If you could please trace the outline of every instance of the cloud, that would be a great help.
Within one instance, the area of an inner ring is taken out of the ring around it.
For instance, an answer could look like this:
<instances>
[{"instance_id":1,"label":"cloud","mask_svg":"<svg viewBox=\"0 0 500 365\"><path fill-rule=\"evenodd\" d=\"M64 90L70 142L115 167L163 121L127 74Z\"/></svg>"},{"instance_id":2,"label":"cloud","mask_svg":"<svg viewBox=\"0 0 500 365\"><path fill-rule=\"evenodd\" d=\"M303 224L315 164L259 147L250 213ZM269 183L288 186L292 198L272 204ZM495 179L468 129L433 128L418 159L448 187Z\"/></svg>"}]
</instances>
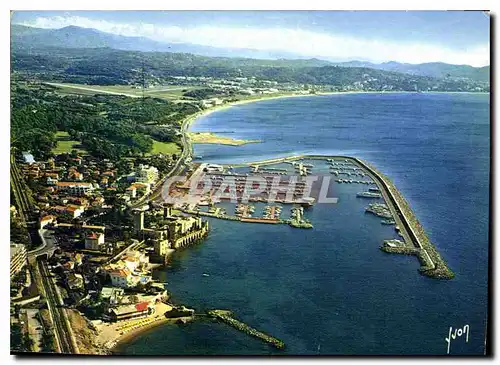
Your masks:
<instances>
[{"instance_id":1,"label":"cloud","mask_svg":"<svg viewBox=\"0 0 500 365\"><path fill-rule=\"evenodd\" d=\"M454 64L468 64L474 66L482 66L490 64L489 49L489 42L472 48L454 49L429 43L404 43L381 39L359 38L344 35L314 32L302 29L281 28L227 27L221 26L203 25L191 27L167 26L157 24L139 23L122 23L99 20L78 16L56 16L52 17L38 17L31 21L20 23L25 25L43 28L60 28L71 25L95 29L106 32L127 36L144 36L158 41L176 43L189 43L206 46L232 48L242 48L270 51L281 51L293 53L303 56L345 60L361 59L376 62L394 61L412 63L435 62L444 62Z\"/></svg>"}]
</instances>

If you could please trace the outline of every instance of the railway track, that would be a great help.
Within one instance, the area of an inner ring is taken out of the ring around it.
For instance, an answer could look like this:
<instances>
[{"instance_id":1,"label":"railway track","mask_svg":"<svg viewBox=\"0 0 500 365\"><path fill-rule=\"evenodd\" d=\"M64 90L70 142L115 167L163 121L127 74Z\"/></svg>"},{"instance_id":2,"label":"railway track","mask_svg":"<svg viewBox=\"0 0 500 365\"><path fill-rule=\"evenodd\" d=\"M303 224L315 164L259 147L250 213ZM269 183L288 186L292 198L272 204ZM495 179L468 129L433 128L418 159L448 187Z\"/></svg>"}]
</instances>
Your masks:
<instances>
[{"instance_id":1,"label":"railway track","mask_svg":"<svg viewBox=\"0 0 500 365\"><path fill-rule=\"evenodd\" d=\"M10 175L11 189L13 190L14 196L19 209L19 214L23 222L25 223L29 220L30 216L33 211L34 205L33 199L31 195L31 191L26 184L23 179L16 163L13 155L11 156Z\"/></svg>"},{"instance_id":2,"label":"railway track","mask_svg":"<svg viewBox=\"0 0 500 365\"><path fill-rule=\"evenodd\" d=\"M56 290L55 285L51 279L49 271L44 260L38 260L38 266L42 279L43 287L47 304L53 324L56 341L59 352L62 353L71 354L78 353L78 350L74 344L70 329L64 312L64 308L61 307L61 302L58 294Z\"/></svg>"}]
</instances>

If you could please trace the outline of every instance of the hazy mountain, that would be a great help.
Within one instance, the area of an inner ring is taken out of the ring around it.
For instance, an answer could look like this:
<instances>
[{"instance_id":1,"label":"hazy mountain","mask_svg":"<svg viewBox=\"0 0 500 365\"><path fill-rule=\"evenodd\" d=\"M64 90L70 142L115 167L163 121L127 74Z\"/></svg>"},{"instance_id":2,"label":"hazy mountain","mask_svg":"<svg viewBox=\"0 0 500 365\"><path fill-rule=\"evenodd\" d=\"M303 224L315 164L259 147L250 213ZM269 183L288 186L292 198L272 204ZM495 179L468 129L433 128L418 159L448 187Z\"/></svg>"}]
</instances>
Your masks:
<instances>
[{"instance_id":1,"label":"hazy mountain","mask_svg":"<svg viewBox=\"0 0 500 365\"><path fill-rule=\"evenodd\" d=\"M428 76L440 78L466 78L477 81L489 82L490 66L480 67L474 67L467 65L455 65L438 62L417 64L401 63L392 61L379 64L369 62L355 61L336 63L338 66L347 67L365 67L414 75L423 76Z\"/></svg>"},{"instance_id":2,"label":"hazy mountain","mask_svg":"<svg viewBox=\"0 0 500 365\"><path fill-rule=\"evenodd\" d=\"M250 49L243 49L221 48L185 43L168 43L155 41L145 37L131 37L112 34L89 28L83 28L75 26L70 26L59 29L46 29L29 27L21 25L11 24L11 40L12 46L18 49L28 49L44 47L73 48L102 48L106 47L116 49L149 52L163 52L186 53L211 57L230 57L264 59L301 59L308 61L307 57L301 57L291 53L272 51L265 51ZM318 66L331 65L329 61L313 59L307 62L307 66Z\"/></svg>"},{"instance_id":3,"label":"hazy mountain","mask_svg":"<svg viewBox=\"0 0 500 365\"><path fill-rule=\"evenodd\" d=\"M466 65L454 65L443 63L433 63L413 64L393 62L387 62L379 64L356 60L345 62L333 62L316 58L309 59L292 53L246 49L219 48L185 43L168 43L155 41L145 37L131 37L112 34L93 29L70 26L59 29L43 29L11 24L11 44L14 49L29 50L48 47L65 48L111 48L121 50L149 52L161 52L184 53L212 57L238 58L239 62L246 63L250 59L258 59L268 66L313 67L319 67L333 65L344 67L363 67L403 73L420 76L427 76L441 78L466 78L476 81L489 82L489 66L478 68ZM266 62L266 60L277 60L273 62Z\"/></svg>"}]
</instances>

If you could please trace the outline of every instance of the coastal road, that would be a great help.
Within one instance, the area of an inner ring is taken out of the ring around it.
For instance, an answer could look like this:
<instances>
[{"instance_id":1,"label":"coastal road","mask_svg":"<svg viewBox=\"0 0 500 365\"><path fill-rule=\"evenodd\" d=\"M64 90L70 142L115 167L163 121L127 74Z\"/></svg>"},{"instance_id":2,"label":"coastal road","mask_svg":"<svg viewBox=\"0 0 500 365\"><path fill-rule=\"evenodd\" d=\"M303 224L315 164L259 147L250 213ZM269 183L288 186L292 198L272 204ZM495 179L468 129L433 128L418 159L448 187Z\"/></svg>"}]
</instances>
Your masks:
<instances>
[{"instance_id":1,"label":"coastal road","mask_svg":"<svg viewBox=\"0 0 500 365\"><path fill-rule=\"evenodd\" d=\"M187 134L187 131L189 127L191 122L199 116L199 112L186 118L183 122L181 128L181 137L182 151L175 164L173 168L158 182L155 185L152 189L151 193L138 201L130 205L129 208L131 209L139 207L145 204L149 201L154 201L159 195L160 197L162 191L163 185L168 178L174 176L178 175L183 172L186 167L186 160L191 159L193 154L193 150L192 145ZM192 105L196 106L201 113L202 109L195 104Z\"/></svg>"}]
</instances>

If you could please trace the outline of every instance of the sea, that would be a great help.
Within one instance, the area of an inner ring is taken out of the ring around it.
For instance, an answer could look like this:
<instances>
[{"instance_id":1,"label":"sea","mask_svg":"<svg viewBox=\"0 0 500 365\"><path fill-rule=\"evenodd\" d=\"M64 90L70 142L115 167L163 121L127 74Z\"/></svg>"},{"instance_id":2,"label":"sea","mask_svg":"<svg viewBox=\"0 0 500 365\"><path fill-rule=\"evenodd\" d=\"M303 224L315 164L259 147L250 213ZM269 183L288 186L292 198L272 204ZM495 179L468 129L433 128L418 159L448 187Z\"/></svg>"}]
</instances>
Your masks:
<instances>
[{"instance_id":1,"label":"sea","mask_svg":"<svg viewBox=\"0 0 500 365\"><path fill-rule=\"evenodd\" d=\"M339 198L337 204L317 204L304 213L314 224L313 230L298 229L283 225L246 224L210 219L211 230L208 238L199 245L176 252L165 269L155 272L155 278L166 283L174 301L200 311L214 308L231 310L238 319L285 342L286 350L277 350L226 325L202 318L186 325L163 325L152 329L115 349L118 353L132 355L444 355L480 355L484 353L488 318L488 272L490 188L490 94L426 93L371 93L367 94L343 94L274 99L235 106L199 118L191 127L191 131L210 132L238 139L257 139L262 142L240 146L195 145L196 161L231 164L299 154L350 155L366 160L391 179L406 199L437 249L456 275L453 280L437 280L418 274L419 263L416 257L383 253L379 248L384 239L394 238L394 227L380 224L380 218L364 213L367 202L355 197L357 187L332 183L331 193Z\"/></svg>"}]
</instances>

